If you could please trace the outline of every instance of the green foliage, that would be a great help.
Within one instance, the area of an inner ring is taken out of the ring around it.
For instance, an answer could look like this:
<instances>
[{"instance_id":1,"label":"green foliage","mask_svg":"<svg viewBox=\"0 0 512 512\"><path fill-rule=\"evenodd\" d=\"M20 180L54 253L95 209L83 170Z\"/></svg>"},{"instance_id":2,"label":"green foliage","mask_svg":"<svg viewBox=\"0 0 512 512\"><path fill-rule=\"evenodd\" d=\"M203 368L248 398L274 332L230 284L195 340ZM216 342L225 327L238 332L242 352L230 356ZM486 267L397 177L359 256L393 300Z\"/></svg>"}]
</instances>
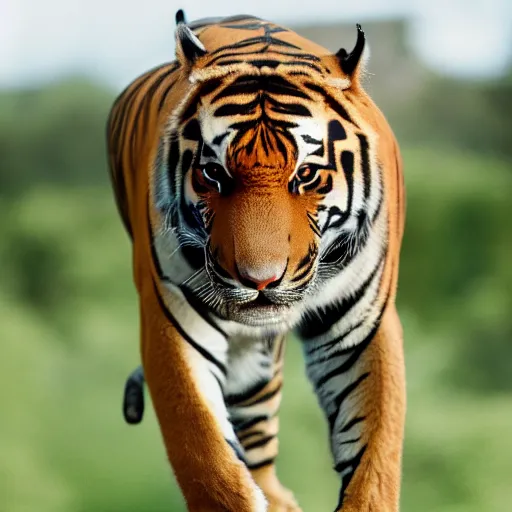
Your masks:
<instances>
[{"instance_id":1,"label":"green foliage","mask_svg":"<svg viewBox=\"0 0 512 512\"><path fill-rule=\"evenodd\" d=\"M507 76L492 82L462 82L454 79L434 77L424 83L423 88L418 95L414 95L410 101L404 101L399 104L394 103L394 107L389 113L389 117L402 143L417 144L433 144L450 148L457 147L474 152L492 154L510 159L512 158L512 146L510 142L510 120L512 116L512 80Z\"/></svg>"},{"instance_id":2,"label":"green foliage","mask_svg":"<svg viewBox=\"0 0 512 512\"><path fill-rule=\"evenodd\" d=\"M87 184L107 183L105 144L106 118L114 97L113 93L82 80L72 79L40 89L7 91L0 95L0 194L17 192L36 183Z\"/></svg>"},{"instance_id":3,"label":"green foliage","mask_svg":"<svg viewBox=\"0 0 512 512\"><path fill-rule=\"evenodd\" d=\"M121 402L124 379L139 360L137 298L131 279L131 246L120 222L108 184L103 143L105 119L113 93L76 80L37 91L15 91L0 95L0 265L3 270L0 292L0 322L2 326L0 454L0 512L87 512L184 510L183 502L164 456L160 435L149 402L143 424L133 428L122 423ZM404 155L408 199L407 224L401 260L399 307L404 326L408 387L408 415L404 461L403 511L458 512L509 511L512 440L511 318L512 300L512 238L508 223L512 216L510 159L483 155L462 125L451 142L405 146ZM304 373L299 344L293 339L288 347L278 466L282 480L294 490L305 511L331 510L335 504L338 484L328 450L326 426ZM482 126L501 126L501 121L482 119ZM432 112L429 119L449 119L446 113ZM481 116L490 116L495 110L482 108ZM448 109L434 102L429 109Z\"/></svg>"}]
</instances>

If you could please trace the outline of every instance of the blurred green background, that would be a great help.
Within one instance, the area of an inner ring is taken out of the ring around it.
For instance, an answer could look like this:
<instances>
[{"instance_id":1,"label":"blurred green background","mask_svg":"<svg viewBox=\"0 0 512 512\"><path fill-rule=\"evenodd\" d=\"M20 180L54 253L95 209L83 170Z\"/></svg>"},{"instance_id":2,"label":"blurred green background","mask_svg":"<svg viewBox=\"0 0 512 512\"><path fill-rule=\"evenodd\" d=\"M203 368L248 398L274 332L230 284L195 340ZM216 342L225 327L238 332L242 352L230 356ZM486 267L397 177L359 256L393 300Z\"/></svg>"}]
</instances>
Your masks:
<instances>
[{"instance_id":1,"label":"blurred green background","mask_svg":"<svg viewBox=\"0 0 512 512\"><path fill-rule=\"evenodd\" d=\"M76 75L40 86L0 90L0 311L1 339L0 512L135 512L184 511L184 505L167 463L153 413L148 403L142 425L130 428L121 417L121 400L125 377L138 363L138 308L131 276L130 247L115 208L106 169L104 127L108 110L118 90ZM374 48L368 88L392 124L402 148L408 197L406 234L403 245L398 305L405 331L408 405L401 509L406 512L509 512L512 508L512 122L512 68L501 77L472 81L443 77L421 65L399 36L404 25L392 22L365 25ZM278 469L284 483L294 490L305 512L332 510L339 490L327 446L326 427L305 376L298 342L292 340L288 347ZM326 29L302 27L298 30L322 43L336 45Z\"/></svg>"}]
</instances>

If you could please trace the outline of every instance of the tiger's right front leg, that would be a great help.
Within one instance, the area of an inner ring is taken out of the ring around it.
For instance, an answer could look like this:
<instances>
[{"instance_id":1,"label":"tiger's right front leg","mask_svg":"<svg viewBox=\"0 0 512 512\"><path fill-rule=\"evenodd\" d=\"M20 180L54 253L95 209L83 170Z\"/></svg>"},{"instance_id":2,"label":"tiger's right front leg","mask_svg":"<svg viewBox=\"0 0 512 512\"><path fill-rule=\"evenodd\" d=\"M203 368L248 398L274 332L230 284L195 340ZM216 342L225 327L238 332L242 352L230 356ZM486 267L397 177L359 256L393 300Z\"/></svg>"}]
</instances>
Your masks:
<instances>
[{"instance_id":1,"label":"tiger's right front leg","mask_svg":"<svg viewBox=\"0 0 512 512\"><path fill-rule=\"evenodd\" d=\"M155 282L148 279L139 289L141 304L141 351L144 373L161 430L167 454L190 512L264 512L267 508L263 494L253 481L247 468L237 457L238 442L229 422L219 383L208 367L208 362L198 347L190 345L177 323L166 309Z\"/></svg>"}]
</instances>

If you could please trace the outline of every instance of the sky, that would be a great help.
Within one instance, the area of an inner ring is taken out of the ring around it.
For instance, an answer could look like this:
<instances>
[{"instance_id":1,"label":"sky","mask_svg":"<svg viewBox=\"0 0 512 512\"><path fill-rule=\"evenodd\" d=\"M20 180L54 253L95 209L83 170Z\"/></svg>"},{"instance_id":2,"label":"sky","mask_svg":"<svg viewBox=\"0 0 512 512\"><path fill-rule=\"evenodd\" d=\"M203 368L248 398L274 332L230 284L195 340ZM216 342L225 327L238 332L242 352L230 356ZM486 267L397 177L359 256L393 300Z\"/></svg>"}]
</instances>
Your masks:
<instances>
[{"instance_id":1,"label":"sky","mask_svg":"<svg viewBox=\"0 0 512 512\"><path fill-rule=\"evenodd\" d=\"M28 85L51 80L70 73L86 73L117 86L123 85L150 67L174 58L174 14L178 8L184 8L188 19L239 14L250 14L284 24L343 22L361 22L383 18L406 17L411 21L408 37L412 48L426 64L443 73L474 78L500 74L512 57L512 0L318 0L307 2L303 0L214 0L180 0L0 0L0 86Z\"/></svg>"}]
</instances>

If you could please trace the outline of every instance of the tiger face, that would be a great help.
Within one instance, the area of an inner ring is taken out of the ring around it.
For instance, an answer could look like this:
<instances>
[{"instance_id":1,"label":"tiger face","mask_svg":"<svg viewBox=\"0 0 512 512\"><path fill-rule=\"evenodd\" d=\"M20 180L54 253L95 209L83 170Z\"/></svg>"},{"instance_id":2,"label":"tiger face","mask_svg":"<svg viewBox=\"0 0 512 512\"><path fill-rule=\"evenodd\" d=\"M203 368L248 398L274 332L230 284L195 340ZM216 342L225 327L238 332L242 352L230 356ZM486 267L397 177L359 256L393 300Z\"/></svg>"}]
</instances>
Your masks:
<instances>
[{"instance_id":1,"label":"tiger face","mask_svg":"<svg viewBox=\"0 0 512 512\"><path fill-rule=\"evenodd\" d=\"M181 194L179 235L204 251L204 274L195 287L199 299L223 318L250 325L292 324L304 300L339 269L356 238L364 234L367 215L366 181L370 180L368 137L352 119L342 90L326 86L325 74L319 73L284 72L277 66L261 67L251 73L230 73L204 81L176 115L169 136L173 141L168 149L167 161L173 160L177 171L174 187Z\"/></svg>"}]
</instances>

